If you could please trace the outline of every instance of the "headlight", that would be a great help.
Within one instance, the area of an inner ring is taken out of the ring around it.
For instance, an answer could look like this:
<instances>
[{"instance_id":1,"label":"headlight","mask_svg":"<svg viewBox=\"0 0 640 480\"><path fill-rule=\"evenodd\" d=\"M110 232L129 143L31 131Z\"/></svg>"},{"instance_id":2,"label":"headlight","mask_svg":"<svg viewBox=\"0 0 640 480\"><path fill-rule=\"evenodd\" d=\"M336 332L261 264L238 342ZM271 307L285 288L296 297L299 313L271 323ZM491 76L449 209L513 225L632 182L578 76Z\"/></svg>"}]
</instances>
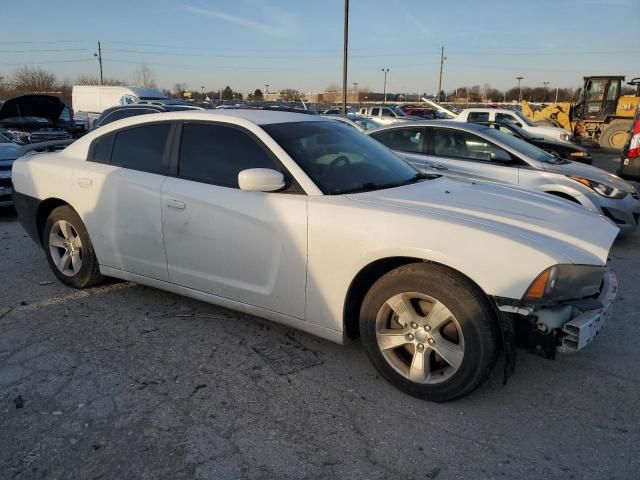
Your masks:
<instances>
[{"instance_id":1,"label":"headlight","mask_svg":"<svg viewBox=\"0 0 640 480\"><path fill-rule=\"evenodd\" d=\"M560 139L566 141L570 141L572 137L573 136L569 133L564 133L560 134Z\"/></svg>"},{"instance_id":2,"label":"headlight","mask_svg":"<svg viewBox=\"0 0 640 480\"><path fill-rule=\"evenodd\" d=\"M619 199L624 198L628 193L612 186L595 181L580 177L576 177L570 176L570 178L592 189L602 196L610 198Z\"/></svg>"},{"instance_id":3,"label":"headlight","mask_svg":"<svg viewBox=\"0 0 640 480\"><path fill-rule=\"evenodd\" d=\"M546 269L534 280L527 290L522 300L528 303L556 303L564 301L583 298L599 294L604 275L604 268L596 266L561 264Z\"/></svg>"}]
</instances>

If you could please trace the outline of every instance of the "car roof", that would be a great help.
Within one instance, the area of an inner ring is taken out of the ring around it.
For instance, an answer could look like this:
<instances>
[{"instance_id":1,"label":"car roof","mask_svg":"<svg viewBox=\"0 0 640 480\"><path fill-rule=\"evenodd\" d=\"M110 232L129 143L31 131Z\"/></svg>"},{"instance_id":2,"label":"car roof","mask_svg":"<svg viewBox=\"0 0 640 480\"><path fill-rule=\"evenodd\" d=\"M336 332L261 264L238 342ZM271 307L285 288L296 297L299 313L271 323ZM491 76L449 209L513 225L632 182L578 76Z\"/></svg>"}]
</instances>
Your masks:
<instances>
[{"instance_id":1,"label":"car roof","mask_svg":"<svg viewBox=\"0 0 640 480\"><path fill-rule=\"evenodd\" d=\"M397 129L402 128L411 128L423 126L442 128L451 128L460 130L483 131L490 128L487 126L474 123L454 121L450 120L416 120L416 121L396 123L369 130L365 133L374 133L380 131Z\"/></svg>"},{"instance_id":2,"label":"car roof","mask_svg":"<svg viewBox=\"0 0 640 480\"><path fill-rule=\"evenodd\" d=\"M67 156L82 159L86 158L86 151L88 144L96 138L122 128L141 126L151 123L171 121L218 121L251 128L251 124L261 126L270 124L302 122L328 122L332 121L317 115L310 115L297 113L267 110L232 109L224 110L185 110L155 113L134 116L118 120L93 130L69 146L65 150Z\"/></svg>"},{"instance_id":3,"label":"car roof","mask_svg":"<svg viewBox=\"0 0 640 480\"><path fill-rule=\"evenodd\" d=\"M480 107L469 107L471 108L466 108L460 111L460 114L467 112L487 112L508 113L514 113L514 110L505 108Z\"/></svg>"}]
</instances>

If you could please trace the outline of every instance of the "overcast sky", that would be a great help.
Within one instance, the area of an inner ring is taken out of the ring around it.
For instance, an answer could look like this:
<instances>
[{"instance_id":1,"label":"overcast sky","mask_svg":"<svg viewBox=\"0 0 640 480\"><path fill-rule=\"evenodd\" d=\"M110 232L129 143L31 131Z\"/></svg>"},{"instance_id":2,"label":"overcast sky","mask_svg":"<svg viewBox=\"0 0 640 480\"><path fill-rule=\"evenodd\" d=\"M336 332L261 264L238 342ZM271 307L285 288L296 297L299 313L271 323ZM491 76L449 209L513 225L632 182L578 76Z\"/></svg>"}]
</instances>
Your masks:
<instances>
[{"instance_id":1,"label":"overcast sky","mask_svg":"<svg viewBox=\"0 0 640 480\"><path fill-rule=\"evenodd\" d=\"M160 86L169 88L182 80L192 89L215 89L228 85L241 92L270 85L269 91L292 88L308 91L324 90L330 83L341 83L342 55L343 0L186 0L179 2L164 0L66 0L62 1L34 0L28 2L2 1L0 45L0 76L7 78L22 64L40 65L71 81L81 74L97 74L96 41L102 41L105 76L132 82L135 66L146 62ZM547 80L554 86L571 87L580 85L583 74L620 74L640 77L640 0L502 0L480 1L452 0L351 0L349 82L381 92L383 80L382 68L389 68L388 90L395 92L436 92L441 44L445 46L444 89L487 83L500 89L514 86L516 76L524 76L523 85L538 86Z\"/></svg>"}]
</instances>

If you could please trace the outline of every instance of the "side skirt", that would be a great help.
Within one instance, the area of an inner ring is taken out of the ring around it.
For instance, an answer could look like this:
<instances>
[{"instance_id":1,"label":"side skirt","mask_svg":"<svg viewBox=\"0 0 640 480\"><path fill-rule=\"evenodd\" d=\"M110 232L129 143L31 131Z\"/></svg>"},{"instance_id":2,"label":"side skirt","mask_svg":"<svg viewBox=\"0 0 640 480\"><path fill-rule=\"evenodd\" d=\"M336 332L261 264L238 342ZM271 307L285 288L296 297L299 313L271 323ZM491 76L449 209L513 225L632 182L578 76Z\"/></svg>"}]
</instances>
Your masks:
<instances>
[{"instance_id":1,"label":"side skirt","mask_svg":"<svg viewBox=\"0 0 640 480\"><path fill-rule=\"evenodd\" d=\"M343 332L320 326L289 316L207 293L159 280L101 265L100 270L103 275L129 281L195 299L201 301L269 320L300 330L339 344L345 344Z\"/></svg>"}]
</instances>

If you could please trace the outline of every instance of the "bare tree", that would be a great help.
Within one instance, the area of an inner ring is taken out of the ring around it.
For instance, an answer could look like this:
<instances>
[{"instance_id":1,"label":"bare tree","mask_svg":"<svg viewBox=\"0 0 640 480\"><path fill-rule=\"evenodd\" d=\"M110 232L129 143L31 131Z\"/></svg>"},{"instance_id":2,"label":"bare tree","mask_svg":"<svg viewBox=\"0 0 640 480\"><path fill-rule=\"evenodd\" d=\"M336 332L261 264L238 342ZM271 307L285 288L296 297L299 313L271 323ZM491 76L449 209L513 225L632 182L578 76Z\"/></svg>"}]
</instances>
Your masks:
<instances>
[{"instance_id":1,"label":"bare tree","mask_svg":"<svg viewBox=\"0 0 640 480\"><path fill-rule=\"evenodd\" d=\"M13 81L16 91L24 93L49 92L53 92L56 87L56 77L54 73L45 70L40 67L33 67L23 66L15 72Z\"/></svg>"},{"instance_id":2,"label":"bare tree","mask_svg":"<svg viewBox=\"0 0 640 480\"><path fill-rule=\"evenodd\" d=\"M157 88L157 84L154 78L152 70L144 63L137 67L134 74L136 84L148 88Z\"/></svg>"},{"instance_id":3,"label":"bare tree","mask_svg":"<svg viewBox=\"0 0 640 480\"><path fill-rule=\"evenodd\" d=\"M78 77L76 81L76 85L100 85L100 79L96 76L83 74ZM115 86L126 85L126 82L119 80L111 78L103 78L103 85L110 86Z\"/></svg>"},{"instance_id":4,"label":"bare tree","mask_svg":"<svg viewBox=\"0 0 640 480\"><path fill-rule=\"evenodd\" d=\"M186 92L187 90L187 84L184 82L179 82L174 85L174 91L176 96L182 98L185 91Z\"/></svg>"},{"instance_id":5,"label":"bare tree","mask_svg":"<svg viewBox=\"0 0 640 480\"><path fill-rule=\"evenodd\" d=\"M330 84L324 91L322 95L323 100L328 103L336 103L340 101L342 97L341 88L336 84Z\"/></svg>"},{"instance_id":6,"label":"bare tree","mask_svg":"<svg viewBox=\"0 0 640 480\"><path fill-rule=\"evenodd\" d=\"M292 102L296 102L301 100L302 98L302 94L298 90L292 89L284 89L280 91L280 97L285 101Z\"/></svg>"}]
</instances>

